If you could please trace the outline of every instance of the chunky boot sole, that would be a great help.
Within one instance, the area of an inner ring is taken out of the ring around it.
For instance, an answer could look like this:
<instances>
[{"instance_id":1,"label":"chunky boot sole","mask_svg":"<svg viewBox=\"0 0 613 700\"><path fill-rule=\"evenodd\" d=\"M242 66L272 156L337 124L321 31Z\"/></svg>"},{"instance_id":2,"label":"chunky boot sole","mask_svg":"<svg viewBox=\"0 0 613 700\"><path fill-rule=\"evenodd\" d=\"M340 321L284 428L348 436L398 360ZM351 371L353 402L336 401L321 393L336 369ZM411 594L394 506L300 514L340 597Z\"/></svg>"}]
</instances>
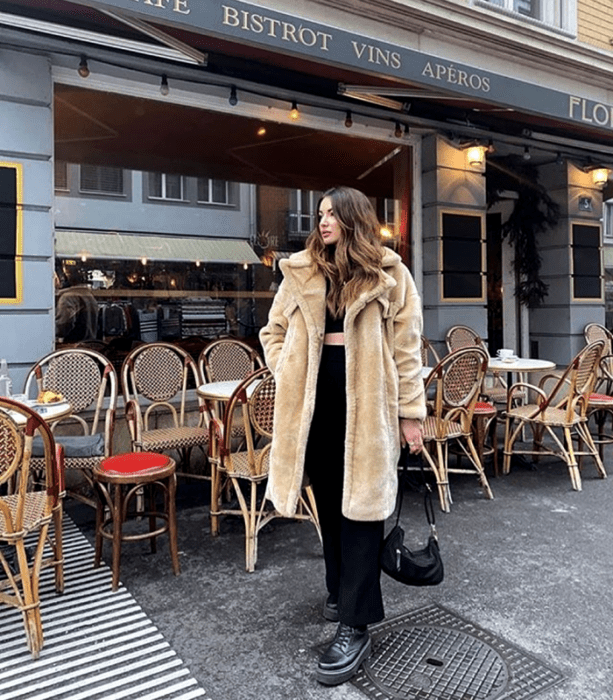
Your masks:
<instances>
[{"instance_id":1,"label":"chunky boot sole","mask_svg":"<svg viewBox=\"0 0 613 700\"><path fill-rule=\"evenodd\" d=\"M352 663L340 669L334 670L326 670L318 667L316 673L316 680L323 685L330 686L341 684L351 679L357 672L362 662L369 656L371 649L371 639L369 638L363 649Z\"/></svg>"},{"instance_id":2,"label":"chunky boot sole","mask_svg":"<svg viewBox=\"0 0 613 700\"><path fill-rule=\"evenodd\" d=\"M325 602L323 609L323 617L327 620L333 622L339 622L339 614L337 606L333 607L326 603Z\"/></svg>"}]
</instances>

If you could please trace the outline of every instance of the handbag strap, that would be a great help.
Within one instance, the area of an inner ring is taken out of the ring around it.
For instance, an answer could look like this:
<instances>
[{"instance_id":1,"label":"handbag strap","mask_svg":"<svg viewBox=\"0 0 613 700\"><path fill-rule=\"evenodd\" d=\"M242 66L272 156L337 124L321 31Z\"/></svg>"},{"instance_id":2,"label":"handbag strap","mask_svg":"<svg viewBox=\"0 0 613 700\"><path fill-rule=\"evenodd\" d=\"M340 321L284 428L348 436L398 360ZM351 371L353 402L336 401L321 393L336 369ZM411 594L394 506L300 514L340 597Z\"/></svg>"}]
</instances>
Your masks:
<instances>
[{"instance_id":1,"label":"handbag strap","mask_svg":"<svg viewBox=\"0 0 613 700\"><path fill-rule=\"evenodd\" d=\"M424 507L427 521L430 527L431 533L438 540L435 519L435 515L432 497L432 489L426 479L425 471L423 465L423 459L419 456L419 461L421 476L421 482L424 489ZM402 507L403 494L408 468L408 464L410 456L410 452L408 447L404 447L401 452L402 466L402 471L399 483L399 493L397 503L397 512L395 525L399 525L399 520Z\"/></svg>"}]
</instances>

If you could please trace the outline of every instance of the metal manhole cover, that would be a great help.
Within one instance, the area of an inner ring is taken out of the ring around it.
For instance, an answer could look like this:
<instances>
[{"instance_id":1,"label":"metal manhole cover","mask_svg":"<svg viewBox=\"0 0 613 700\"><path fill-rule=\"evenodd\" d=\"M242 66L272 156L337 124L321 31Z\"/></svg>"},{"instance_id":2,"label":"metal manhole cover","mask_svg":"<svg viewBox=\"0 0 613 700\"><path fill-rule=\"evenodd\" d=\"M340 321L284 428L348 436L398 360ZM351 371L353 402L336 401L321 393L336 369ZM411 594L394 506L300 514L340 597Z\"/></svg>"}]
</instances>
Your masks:
<instances>
[{"instance_id":1,"label":"metal manhole cover","mask_svg":"<svg viewBox=\"0 0 613 700\"><path fill-rule=\"evenodd\" d=\"M442 700L493 700L506 688L508 677L507 667L499 653L487 644L459 630L426 626L402 626L377 639L373 647L373 652L364 669L370 679L392 698L436 698Z\"/></svg>"},{"instance_id":2,"label":"metal manhole cover","mask_svg":"<svg viewBox=\"0 0 613 700\"><path fill-rule=\"evenodd\" d=\"M368 696L377 700L526 700L566 680L564 675L528 653L437 604L432 604L370 627L373 649L371 656L351 682Z\"/></svg>"}]
</instances>

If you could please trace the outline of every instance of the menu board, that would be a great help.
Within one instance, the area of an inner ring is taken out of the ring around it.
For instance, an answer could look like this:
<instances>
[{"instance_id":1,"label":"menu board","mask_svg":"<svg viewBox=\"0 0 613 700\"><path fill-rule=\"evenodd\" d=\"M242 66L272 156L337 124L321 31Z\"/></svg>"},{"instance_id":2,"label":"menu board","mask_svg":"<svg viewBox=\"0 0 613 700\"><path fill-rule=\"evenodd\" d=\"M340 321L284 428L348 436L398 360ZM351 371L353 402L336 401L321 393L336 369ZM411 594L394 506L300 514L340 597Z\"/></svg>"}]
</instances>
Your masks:
<instances>
[{"instance_id":1,"label":"menu board","mask_svg":"<svg viewBox=\"0 0 613 700\"><path fill-rule=\"evenodd\" d=\"M572 223L572 270L573 298L578 299L602 299L602 272L600 248L600 226L581 223Z\"/></svg>"},{"instance_id":2,"label":"menu board","mask_svg":"<svg viewBox=\"0 0 613 700\"><path fill-rule=\"evenodd\" d=\"M0 304L20 303L22 296L22 281L21 277L22 269L22 204L21 200L22 184L21 179L22 173L20 164L0 163Z\"/></svg>"},{"instance_id":3,"label":"menu board","mask_svg":"<svg viewBox=\"0 0 613 700\"><path fill-rule=\"evenodd\" d=\"M483 251L482 230L483 220L480 214L471 214L442 212L442 294L444 299L483 299Z\"/></svg>"}]
</instances>

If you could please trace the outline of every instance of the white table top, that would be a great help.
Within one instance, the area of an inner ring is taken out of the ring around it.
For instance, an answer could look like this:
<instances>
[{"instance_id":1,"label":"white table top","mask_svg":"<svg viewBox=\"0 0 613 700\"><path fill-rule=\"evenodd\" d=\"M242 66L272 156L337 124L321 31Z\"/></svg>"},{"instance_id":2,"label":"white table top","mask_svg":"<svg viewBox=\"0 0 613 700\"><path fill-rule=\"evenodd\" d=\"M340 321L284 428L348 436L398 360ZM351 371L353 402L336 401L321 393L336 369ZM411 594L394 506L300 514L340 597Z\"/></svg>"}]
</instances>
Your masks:
<instances>
[{"instance_id":1,"label":"white table top","mask_svg":"<svg viewBox=\"0 0 613 700\"><path fill-rule=\"evenodd\" d=\"M517 357L505 359L496 358L490 358L489 365L490 370L510 372L525 372L542 371L556 368L555 363L551 361L538 359Z\"/></svg>"},{"instance_id":2,"label":"white table top","mask_svg":"<svg viewBox=\"0 0 613 700\"><path fill-rule=\"evenodd\" d=\"M46 422L52 422L70 414L72 411L72 406L67 400L54 403L46 404L39 404L33 405L30 403L26 404L42 417ZM8 413L15 421L18 426L25 425L27 421L23 414L8 410Z\"/></svg>"},{"instance_id":3,"label":"white table top","mask_svg":"<svg viewBox=\"0 0 613 700\"><path fill-rule=\"evenodd\" d=\"M228 401L237 387L238 387L242 380L231 380L227 381L206 383L197 387L197 393L202 397L209 400L218 401ZM258 382L254 382L249 385L247 393L250 396Z\"/></svg>"}]
</instances>

